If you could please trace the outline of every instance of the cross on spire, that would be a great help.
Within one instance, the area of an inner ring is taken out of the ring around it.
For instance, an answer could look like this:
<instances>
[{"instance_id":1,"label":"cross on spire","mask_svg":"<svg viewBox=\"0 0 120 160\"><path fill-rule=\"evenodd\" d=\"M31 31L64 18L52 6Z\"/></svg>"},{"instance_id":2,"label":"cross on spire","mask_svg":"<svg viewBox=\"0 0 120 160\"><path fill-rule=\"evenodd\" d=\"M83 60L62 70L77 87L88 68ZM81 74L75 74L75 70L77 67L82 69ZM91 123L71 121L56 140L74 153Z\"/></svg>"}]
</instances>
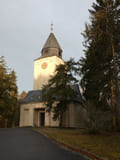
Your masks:
<instances>
[{"instance_id":1,"label":"cross on spire","mask_svg":"<svg viewBox=\"0 0 120 160\"><path fill-rule=\"evenodd\" d=\"M53 23L51 23L51 32L53 32Z\"/></svg>"}]
</instances>

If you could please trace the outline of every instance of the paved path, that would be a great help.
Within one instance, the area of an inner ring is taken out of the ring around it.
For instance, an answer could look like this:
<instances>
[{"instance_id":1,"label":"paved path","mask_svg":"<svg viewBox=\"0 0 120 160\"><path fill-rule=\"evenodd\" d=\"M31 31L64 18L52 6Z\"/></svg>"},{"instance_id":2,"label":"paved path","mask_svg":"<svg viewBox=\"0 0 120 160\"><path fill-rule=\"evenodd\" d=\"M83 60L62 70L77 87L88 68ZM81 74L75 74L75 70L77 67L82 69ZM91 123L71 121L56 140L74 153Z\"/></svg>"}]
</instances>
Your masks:
<instances>
[{"instance_id":1,"label":"paved path","mask_svg":"<svg viewBox=\"0 0 120 160\"><path fill-rule=\"evenodd\" d=\"M0 160L86 160L86 159L79 155L74 153L62 147L48 139L39 133L29 129L21 128L15 128L11 129L0 129Z\"/></svg>"}]
</instances>

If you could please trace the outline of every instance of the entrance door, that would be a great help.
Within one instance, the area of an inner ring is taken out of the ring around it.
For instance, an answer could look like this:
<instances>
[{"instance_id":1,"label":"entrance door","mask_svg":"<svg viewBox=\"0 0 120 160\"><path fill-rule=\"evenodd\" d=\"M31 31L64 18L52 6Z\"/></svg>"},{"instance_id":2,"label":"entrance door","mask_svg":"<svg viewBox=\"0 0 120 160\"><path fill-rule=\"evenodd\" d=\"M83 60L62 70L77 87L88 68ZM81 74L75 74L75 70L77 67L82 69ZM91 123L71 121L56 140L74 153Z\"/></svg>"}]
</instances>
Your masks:
<instances>
[{"instance_id":1,"label":"entrance door","mask_svg":"<svg viewBox=\"0 0 120 160\"><path fill-rule=\"evenodd\" d=\"M45 120L45 114L46 113L42 112L40 114L40 126L44 126Z\"/></svg>"}]
</instances>

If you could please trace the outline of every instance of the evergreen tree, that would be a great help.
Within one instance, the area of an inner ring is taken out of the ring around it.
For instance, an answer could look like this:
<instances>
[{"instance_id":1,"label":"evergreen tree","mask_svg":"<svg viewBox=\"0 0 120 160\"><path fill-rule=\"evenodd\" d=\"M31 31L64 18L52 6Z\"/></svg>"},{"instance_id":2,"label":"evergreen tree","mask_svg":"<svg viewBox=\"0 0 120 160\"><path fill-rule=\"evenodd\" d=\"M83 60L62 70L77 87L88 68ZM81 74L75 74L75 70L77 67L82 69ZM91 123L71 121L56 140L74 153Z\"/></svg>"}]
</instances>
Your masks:
<instances>
[{"instance_id":1,"label":"evergreen tree","mask_svg":"<svg viewBox=\"0 0 120 160\"><path fill-rule=\"evenodd\" d=\"M62 127L63 113L66 111L68 103L73 99L75 95L75 91L71 88L71 85L77 83L76 77L75 77L74 73L76 69L77 69L76 64L72 58L71 60L63 64L57 66L55 72L56 74L50 78L50 79L47 86L46 84L43 88L42 93L42 100L45 102L46 106L48 112L52 111L54 114L53 119L55 120L59 119L59 126Z\"/></svg>"},{"instance_id":2,"label":"evergreen tree","mask_svg":"<svg viewBox=\"0 0 120 160\"><path fill-rule=\"evenodd\" d=\"M0 120L1 124L0 124L1 126L0 127L8 127L12 126L15 120L16 109L17 105L17 92L16 79L15 72L10 70L6 65L5 62L4 57L0 57Z\"/></svg>"},{"instance_id":3,"label":"evergreen tree","mask_svg":"<svg viewBox=\"0 0 120 160\"><path fill-rule=\"evenodd\" d=\"M18 98L19 102L20 102L25 98L27 94L26 91L22 91Z\"/></svg>"},{"instance_id":4,"label":"evergreen tree","mask_svg":"<svg viewBox=\"0 0 120 160\"><path fill-rule=\"evenodd\" d=\"M92 6L93 10L89 10L91 16L90 18L91 22L90 24L86 24L85 32L83 34L85 41L84 45L86 49L85 52L85 57L80 60L82 78L81 83L81 85L83 89L84 95L89 102L90 102L90 106L95 108L95 111L103 111L109 108L110 109L112 113L112 117L113 127L117 129L117 121L119 120L120 114L120 98L119 84L120 62L120 38L119 40L120 34L120 1L118 0L96 0L96 1Z\"/></svg>"}]
</instances>

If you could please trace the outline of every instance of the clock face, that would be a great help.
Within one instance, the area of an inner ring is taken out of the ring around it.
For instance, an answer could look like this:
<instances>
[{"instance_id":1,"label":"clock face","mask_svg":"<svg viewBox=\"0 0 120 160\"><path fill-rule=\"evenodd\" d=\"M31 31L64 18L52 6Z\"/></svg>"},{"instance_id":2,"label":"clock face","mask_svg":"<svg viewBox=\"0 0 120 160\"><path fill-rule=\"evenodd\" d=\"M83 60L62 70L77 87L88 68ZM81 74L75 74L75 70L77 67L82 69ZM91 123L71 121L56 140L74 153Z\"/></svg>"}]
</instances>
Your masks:
<instances>
[{"instance_id":1,"label":"clock face","mask_svg":"<svg viewBox=\"0 0 120 160\"><path fill-rule=\"evenodd\" d=\"M41 66L42 69L46 69L48 65L46 62L43 62Z\"/></svg>"}]
</instances>

